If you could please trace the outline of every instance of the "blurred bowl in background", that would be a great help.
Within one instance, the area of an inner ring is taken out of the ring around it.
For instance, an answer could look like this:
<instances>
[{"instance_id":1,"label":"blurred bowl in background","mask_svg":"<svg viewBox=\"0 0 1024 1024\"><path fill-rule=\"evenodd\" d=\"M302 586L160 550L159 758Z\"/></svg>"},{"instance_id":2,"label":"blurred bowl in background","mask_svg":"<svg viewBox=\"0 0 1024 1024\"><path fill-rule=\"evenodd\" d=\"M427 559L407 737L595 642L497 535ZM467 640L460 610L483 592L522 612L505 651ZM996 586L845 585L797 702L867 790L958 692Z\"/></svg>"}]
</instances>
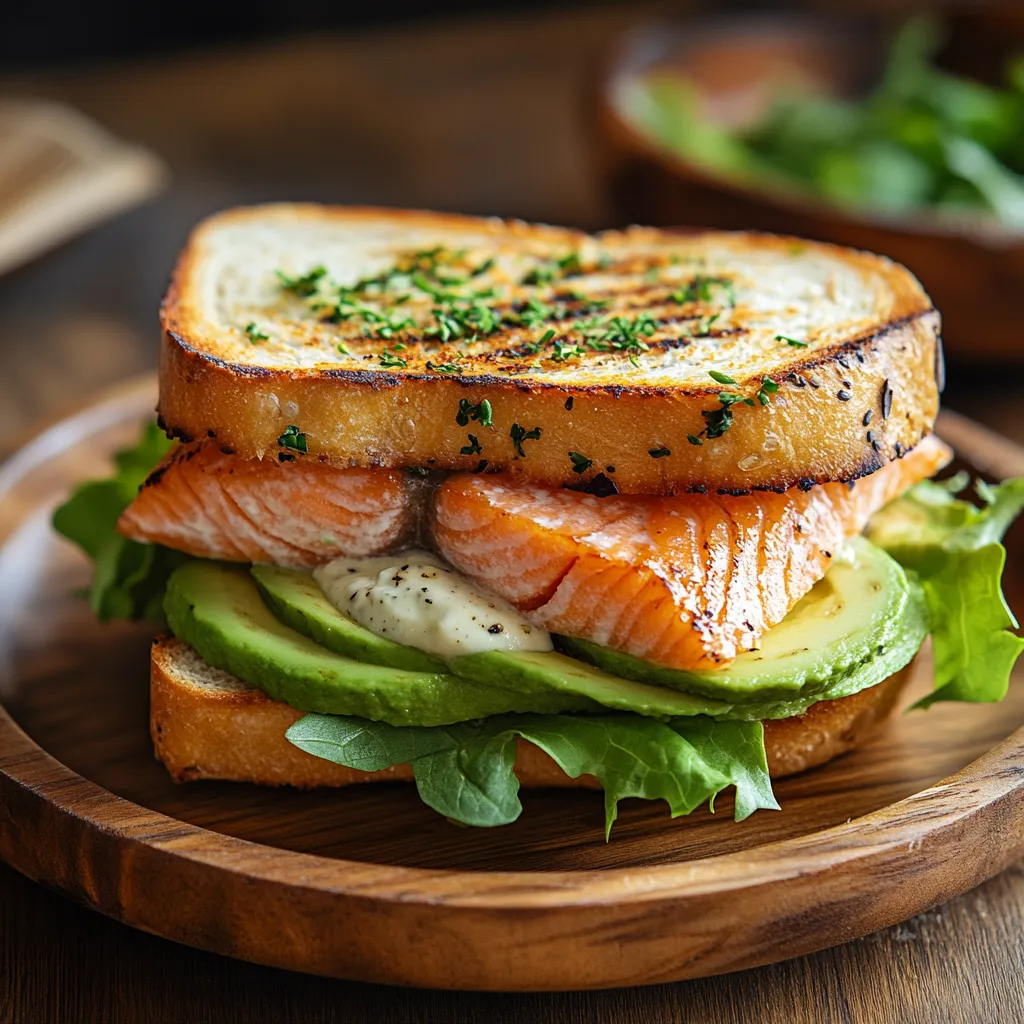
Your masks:
<instances>
[{"instance_id":1,"label":"blurred bowl in background","mask_svg":"<svg viewBox=\"0 0 1024 1024\"><path fill-rule=\"evenodd\" d=\"M943 315L943 331L949 353L994 359L1024 359L1021 298L1024 294L1024 231L977 210L892 209L836 203L788 178L731 166L724 135L758 121L782 88L829 97L867 96L885 69L888 35L878 23L842 17L754 15L646 23L626 35L607 60L598 85L596 133L598 163L616 215L622 221L664 226L691 225L788 233L883 253L908 266L920 279ZM701 115L687 125L692 134L683 147L659 139L637 115L637 95L656 76L683 80ZM975 48L986 35L954 33L953 40L970 37ZM1022 20L1010 15L1011 28Z\"/></svg>"}]
</instances>

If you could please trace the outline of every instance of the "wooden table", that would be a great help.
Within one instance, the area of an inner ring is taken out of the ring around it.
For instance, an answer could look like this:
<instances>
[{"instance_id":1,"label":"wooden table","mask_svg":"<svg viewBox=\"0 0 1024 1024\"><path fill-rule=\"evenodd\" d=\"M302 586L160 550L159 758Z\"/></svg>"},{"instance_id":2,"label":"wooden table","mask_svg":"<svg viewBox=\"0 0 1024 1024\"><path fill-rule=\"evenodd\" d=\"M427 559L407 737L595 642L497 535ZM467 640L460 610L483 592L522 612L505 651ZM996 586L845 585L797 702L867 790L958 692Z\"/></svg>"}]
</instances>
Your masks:
<instances>
[{"instance_id":1,"label":"wooden table","mask_svg":"<svg viewBox=\"0 0 1024 1024\"><path fill-rule=\"evenodd\" d=\"M71 102L115 131L155 148L173 168L174 184L163 197L0 281L0 453L10 450L37 420L58 415L98 390L156 364L155 310L171 262L190 225L209 210L232 203L287 198L425 206L601 226L612 220L589 168L585 116L586 92L597 60L610 39L646 11L643 5L409 29L398 32L300 40L221 54L201 54L123 67L0 81L0 94L42 95ZM46 892L0 864L0 1022L268 1021L681 1021L1024 1021L1024 867L1018 866L963 897L898 927L813 956L737 975L657 988L591 993L508 996L408 991L314 979L221 959L131 931ZM1024 442L1024 369L987 368L953 360L947 403Z\"/></svg>"}]
</instances>

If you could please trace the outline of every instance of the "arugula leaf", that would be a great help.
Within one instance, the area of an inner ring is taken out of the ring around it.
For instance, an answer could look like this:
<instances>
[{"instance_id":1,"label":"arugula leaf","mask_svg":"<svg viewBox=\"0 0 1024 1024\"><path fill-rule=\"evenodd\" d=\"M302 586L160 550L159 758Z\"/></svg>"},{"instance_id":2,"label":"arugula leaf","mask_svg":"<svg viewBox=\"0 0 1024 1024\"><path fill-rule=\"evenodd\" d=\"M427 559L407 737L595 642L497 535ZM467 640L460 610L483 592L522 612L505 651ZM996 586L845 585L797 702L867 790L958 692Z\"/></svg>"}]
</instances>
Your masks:
<instances>
[{"instance_id":1,"label":"arugula leaf","mask_svg":"<svg viewBox=\"0 0 1024 1024\"><path fill-rule=\"evenodd\" d=\"M735 818L740 821L758 808L776 808L766 766L761 722L716 722L702 716L665 722L630 714L594 716L548 715L504 715L473 722L435 728L397 727L353 717L308 714L287 731L288 740L306 752L359 770L376 770L411 762L420 796L427 805L455 821L476 826L495 826L515 821L522 811L514 768L517 737L543 748L573 779L584 774L596 776L605 790L606 839L616 818L618 801L627 797L666 800L673 816L687 814L731 784L737 788Z\"/></svg>"},{"instance_id":2,"label":"arugula leaf","mask_svg":"<svg viewBox=\"0 0 1024 1024\"><path fill-rule=\"evenodd\" d=\"M148 423L134 446L115 453L115 473L108 479L85 482L77 487L66 502L55 510L52 519L54 529L80 547L95 563L89 595L92 609L102 622L117 618L162 621L162 599L166 582L174 568L187 558L180 553L157 545L141 544L124 537L115 530L118 519L155 465L172 445L154 423Z\"/></svg>"},{"instance_id":3,"label":"arugula leaf","mask_svg":"<svg viewBox=\"0 0 1024 1024\"><path fill-rule=\"evenodd\" d=\"M915 706L926 707L937 701L995 702L1004 698L1014 664L1024 649L1024 640L1009 631L1017 625L1000 588L1006 553L999 540L1024 506L1024 477L994 487L979 481L975 488L984 505L980 507L953 497L965 482L961 478L943 484L924 481L872 517L866 534L871 539L917 575L927 601L935 662L935 690Z\"/></svg>"}]
</instances>

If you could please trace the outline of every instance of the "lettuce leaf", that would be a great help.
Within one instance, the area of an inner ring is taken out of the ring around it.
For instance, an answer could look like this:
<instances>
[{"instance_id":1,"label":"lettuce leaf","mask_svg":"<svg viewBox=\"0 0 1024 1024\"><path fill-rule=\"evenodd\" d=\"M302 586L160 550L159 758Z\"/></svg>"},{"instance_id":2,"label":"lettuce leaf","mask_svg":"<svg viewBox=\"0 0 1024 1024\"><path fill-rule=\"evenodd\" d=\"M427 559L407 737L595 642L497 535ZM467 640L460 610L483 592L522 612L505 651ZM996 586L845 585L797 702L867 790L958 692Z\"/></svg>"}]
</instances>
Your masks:
<instances>
[{"instance_id":1,"label":"lettuce leaf","mask_svg":"<svg viewBox=\"0 0 1024 1024\"><path fill-rule=\"evenodd\" d=\"M307 753L368 772L411 762L419 795L426 804L452 820L468 825L495 826L515 821L522 811L514 768L517 737L543 748L569 776L594 775L605 789L606 839L617 816L618 801L627 797L666 800L673 816L685 815L729 786L736 787L735 819L740 821L759 808L778 809L767 775L762 722L720 722L702 716L663 722L628 714L597 716L546 715L505 715L469 723L433 728L397 727L353 717L308 714L287 731L289 741Z\"/></svg>"},{"instance_id":2,"label":"lettuce leaf","mask_svg":"<svg viewBox=\"0 0 1024 1024\"><path fill-rule=\"evenodd\" d=\"M115 454L115 473L107 479L85 482L77 487L66 502L55 510L52 520L54 529L80 547L95 563L89 594L92 609L101 621L116 619L146 619L161 622L163 593L170 574L187 556L157 545L141 544L121 536L115 528L122 510L129 504L148 475L173 443L151 422L146 425L136 444Z\"/></svg>"},{"instance_id":3,"label":"lettuce leaf","mask_svg":"<svg viewBox=\"0 0 1024 1024\"><path fill-rule=\"evenodd\" d=\"M874 516L866 535L917 575L927 601L935 664L934 691L914 706L926 707L938 701L997 702L1005 696L1013 667L1024 648L1024 639L1009 631L1017 626L1000 587L1006 552L999 540L1024 506L1024 478L1009 480L1000 485L975 484L982 506L954 498L965 482L962 476L945 483L922 482Z\"/></svg>"}]
</instances>

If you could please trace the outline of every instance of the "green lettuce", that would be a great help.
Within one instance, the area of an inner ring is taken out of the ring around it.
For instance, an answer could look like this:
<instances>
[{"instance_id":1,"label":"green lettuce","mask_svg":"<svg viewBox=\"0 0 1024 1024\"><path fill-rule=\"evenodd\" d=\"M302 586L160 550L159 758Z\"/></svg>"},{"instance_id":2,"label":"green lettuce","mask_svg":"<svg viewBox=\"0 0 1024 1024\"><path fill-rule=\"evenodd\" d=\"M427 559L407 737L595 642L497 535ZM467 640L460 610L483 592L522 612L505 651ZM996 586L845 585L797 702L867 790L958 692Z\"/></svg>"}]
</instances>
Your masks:
<instances>
[{"instance_id":1,"label":"green lettuce","mask_svg":"<svg viewBox=\"0 0 1024 1024\"><path fill-rule=\"evenodd\" d=\"M571 778L592 774L601 782L605 796L606 839L616 818L619 801L627 797L665 800L673 817L689 813L730 786L736 788L735 819L739 822L759 808L778 809L768 776L762 722L721 722L702 717L663 722L628 714L597 716L543 715L506 715L444 727L398 727L354 717L308 714L287 731L288 741L308 753L362 771L376 771L400 764L411 763L419 795L426 804L455 822L478 826L496 826L516 821L522 810L515 773L516 741L520 737L543 749Z\"/></svg>"},{"instance_id":2,"label":"green lettuce","mask_svg":"<svg viewBox=\"0 0 1024 1024\"><path fill-rule=\"evenodd\" d=\"M52 520L55 530L79 546L95 563L89 594L92 610L102 622L117 619L144 619L163 621L162 603L167 581L172 571L187 557L164 546L133 542L116 531L119 515L132 500L148 475L173 443L151 422L146 425L136 444L115 454L115 472L110 478L85 482L76 488L66 502L55 510Z\"/></svg>"},{"instance_id":3,"label":"green lettuce","mask_svg":"<svg viewBox=\"0 0 1024 1024\"><path fill-rule=\"evenodd\" d=\"M961 475L945 483L922 482L874 516L866 532L869 540L883 548L917 576L927 601L935 664L933 692L915 705L924 708L938 701L997 702L1005 696L1013 667L1024 648L1024 640L1010 631L1017 626L1000 587L1006 552L999 540L1024 506L1024 477L993 486L980 482L975 487L982 506L956 499L955 494L963 488L966 479Z\"/></svg>"}]
</instances>

